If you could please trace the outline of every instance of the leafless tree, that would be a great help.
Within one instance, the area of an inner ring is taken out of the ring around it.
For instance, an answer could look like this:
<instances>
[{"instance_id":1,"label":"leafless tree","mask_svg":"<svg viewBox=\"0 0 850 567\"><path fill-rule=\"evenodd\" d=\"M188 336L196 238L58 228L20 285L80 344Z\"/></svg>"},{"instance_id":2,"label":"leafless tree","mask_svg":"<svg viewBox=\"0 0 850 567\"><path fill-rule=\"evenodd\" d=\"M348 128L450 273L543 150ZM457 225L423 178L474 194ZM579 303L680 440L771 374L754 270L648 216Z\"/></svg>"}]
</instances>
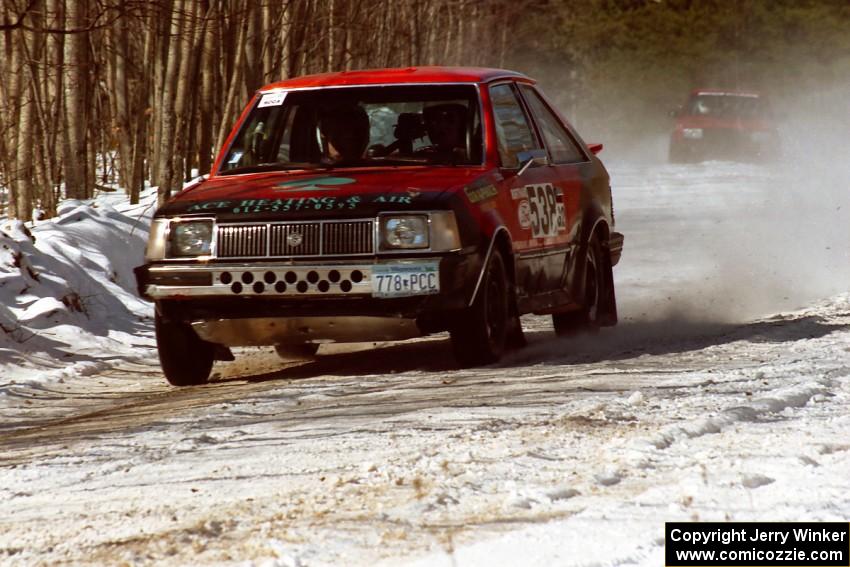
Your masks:
<instances>
[{"instance_id":1,"label":"leafless tree","mask_svg":"<svg viewBox=\"0 0 850 567\"><path fill-rule=\"evenodd\" d=\"M35 205L53 215L59 198L87 199L111 183L122 185L135 203L146 181L157 186L161 204L194 172L206 173L243 105L261 85L300 74L388 66L496 63L501 55L491 45L500 39L504 53L505 35L490 37L494 29L503 30L502 10L483 0L111 0L0 0L0 137L0 185L10 192L9 216L30 220Z\"/></svg>"}]
</instances>

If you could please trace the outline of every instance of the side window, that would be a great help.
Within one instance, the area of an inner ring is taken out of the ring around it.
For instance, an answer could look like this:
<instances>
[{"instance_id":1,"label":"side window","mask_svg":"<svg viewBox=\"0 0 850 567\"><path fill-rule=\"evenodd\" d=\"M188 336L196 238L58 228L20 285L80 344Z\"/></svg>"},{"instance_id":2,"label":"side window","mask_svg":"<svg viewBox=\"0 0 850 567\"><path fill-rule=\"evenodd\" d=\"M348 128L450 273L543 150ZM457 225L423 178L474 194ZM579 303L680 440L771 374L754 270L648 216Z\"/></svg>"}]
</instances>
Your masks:
<instances>
[{"instance_id":1,"label":"side window","mask_svg":"<svg viewBox=\"0 0 850 567\"><path fill-rule=\"evenodd\" d=\"M494 112L495 122L499 151L503 167L517 167L519 163L517 153L534 149L538 147L531 129L513 90L509 84L501 84L490 88L490 97Z\"/></svg>"},{"instance_id":2,"label":"side window","mask_svg":"<svg viewBox=\"0 0 850 567\"><path fill-rule=\"evenodd\" d=\"M530 86L522 85L522 92L535 118L551 154L553 163L574 163L587 161L586 156L569 134L560 121L542 100L537 92Z\"/></svg>"}]
</instances>

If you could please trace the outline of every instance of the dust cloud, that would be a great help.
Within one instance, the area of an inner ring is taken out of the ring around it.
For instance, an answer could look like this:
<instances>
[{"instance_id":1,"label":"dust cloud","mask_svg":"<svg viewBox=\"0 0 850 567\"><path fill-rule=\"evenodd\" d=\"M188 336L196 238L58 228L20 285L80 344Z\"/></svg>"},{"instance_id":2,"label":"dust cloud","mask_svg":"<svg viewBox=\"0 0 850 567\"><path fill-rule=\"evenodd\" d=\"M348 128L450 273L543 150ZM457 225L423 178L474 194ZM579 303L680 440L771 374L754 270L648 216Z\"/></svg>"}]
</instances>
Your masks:
<instances>
[{"instance_id":1,"label":"dust cloud","mask_svg":"<svg viewBox=\"0 0 850 567\"><path fill-rule=\"evenodd\" d=\"M850 276L850 83L812 85L805 91L770 91L783 144L782 157L767 163L709 161L690 164L667 164L667 145L673 121L665 116L639 116L618 135L609 124L603 130L582 132L584 138L606 143L602 158L611 173L618 227L627 237L622 263L614 269L622 324L642 324L637 331L648 336L674 336L730 323L741 323L806 306L848 291ZM636 139L636 130L646 134Z\"/></svg>"},{"instance_id":2,"label":"dust cloud","mask_svg":"<svg viewBox=\"0 0 850 567\"><path fill-rule=\"evenodd\" d=\"M739 320L797 308L848 290L850 274L850 164L848 160L850 120L847 103L849 88L823 88L818 93L788 99L779 112L784 151L781 159L758 167L763 170L723 179L717 193L710 192L716 199L728 191L740 191L746 196L727 200L731 209L715 221L717 230L707 233L710 238L698 240L696 248L712 259L714 270L712 283L700 292L719 309L714 313L726 320Z\"/></svg>"}]
</instances>

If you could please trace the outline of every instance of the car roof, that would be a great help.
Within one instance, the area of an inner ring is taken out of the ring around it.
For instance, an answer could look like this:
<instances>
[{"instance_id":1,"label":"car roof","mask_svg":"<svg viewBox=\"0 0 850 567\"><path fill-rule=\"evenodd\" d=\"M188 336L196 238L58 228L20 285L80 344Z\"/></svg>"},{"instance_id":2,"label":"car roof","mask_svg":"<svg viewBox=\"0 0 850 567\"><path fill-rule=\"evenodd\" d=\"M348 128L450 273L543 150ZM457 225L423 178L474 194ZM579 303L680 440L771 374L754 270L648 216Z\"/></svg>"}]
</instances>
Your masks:
<instances>
[{"instance_id":1,"label":"car roof","mask_svg":"<svg viewBox=\"0 0 850 567\"><path fill-rule=\"evenodd\" d=\"M427 84L486 83L502 79L511 79L532 84L536 82L521 73L502 69L469 67L422 66L418 67L375 69L337 72L303 76L274 83L262 87L260 91L306 88L396 84Z\"/></svg>"},{"instance_id":2,"label":"car roof","mask_svg":"<svg viewBox=\"0 0 850 567\"><path fill-rule=\"evenodd\" d=\"M702 88L698 89L693 89L691 93L692 96L697 95L720 95L737 96L756 97L760 97L760 93L753 91L746 91L731 89L709 89Z\"/></svg>"}]
</instances>

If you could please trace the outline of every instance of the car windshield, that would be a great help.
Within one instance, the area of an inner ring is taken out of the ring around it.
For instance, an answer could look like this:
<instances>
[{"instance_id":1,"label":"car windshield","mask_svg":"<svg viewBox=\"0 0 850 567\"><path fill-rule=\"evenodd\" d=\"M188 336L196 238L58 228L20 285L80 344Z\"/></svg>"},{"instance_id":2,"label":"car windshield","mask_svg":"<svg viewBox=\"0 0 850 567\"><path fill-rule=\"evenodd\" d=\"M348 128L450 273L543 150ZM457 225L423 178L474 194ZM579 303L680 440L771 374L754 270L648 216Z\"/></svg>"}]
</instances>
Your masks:
<instances>
[{"instance_id":1,"label":"car windshield","mask_svg":"<svg viewBox=\"0 0 850 567\"><path fill-rule=\"evenodd\" d=\"M220 169L221 174L269 170L356 167L384 165L480 165L484 157L477 89L472 85L428 85L424 86L394 86L354 87L268 92L262 94L242 124L226 154Z\"/></svg>"},{"instance_id":2,"label":"car windshield","mask_svg":"<svg viewBox=\"0 0 850 567\"><path fill-rule=\"evenodd\" d=\"M720 117L755 118L767 118L766 106L757 95L742 95L726 93L702 93L692 97L688 106L689 114Z\"/></svg>"}]
</instances>

